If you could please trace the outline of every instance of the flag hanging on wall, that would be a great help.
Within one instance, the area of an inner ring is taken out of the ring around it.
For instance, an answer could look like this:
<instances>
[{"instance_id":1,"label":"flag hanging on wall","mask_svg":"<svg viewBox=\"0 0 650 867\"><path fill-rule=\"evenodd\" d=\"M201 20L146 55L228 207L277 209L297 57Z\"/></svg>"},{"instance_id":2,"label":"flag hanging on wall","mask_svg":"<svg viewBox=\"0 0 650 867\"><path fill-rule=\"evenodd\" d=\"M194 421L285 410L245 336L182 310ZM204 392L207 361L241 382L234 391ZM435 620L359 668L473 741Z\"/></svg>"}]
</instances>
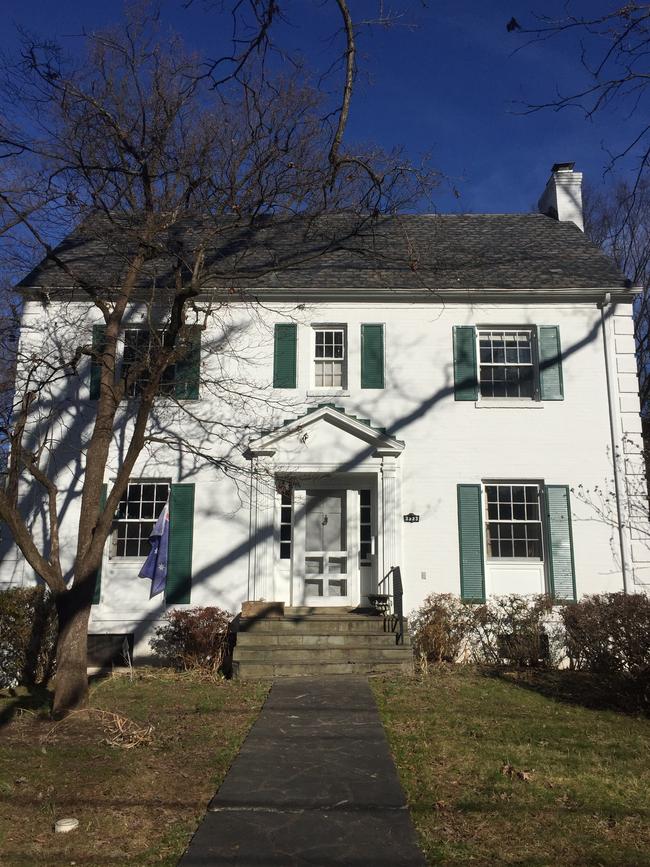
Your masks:
<instances>
[{"instance_id":1,"label":"flag hanging on wall","mask_svg":"<svg viewBox=\"0 0 650 867\"><path fill-rule=\"evenodd\" d=\"M170 520L169 515L169 503L167 502L156 522L149 537L151 549L139 573L139 577L148 578L152 581L150 599L164 591L167 577Z\"/></svg>"}]
</instances>

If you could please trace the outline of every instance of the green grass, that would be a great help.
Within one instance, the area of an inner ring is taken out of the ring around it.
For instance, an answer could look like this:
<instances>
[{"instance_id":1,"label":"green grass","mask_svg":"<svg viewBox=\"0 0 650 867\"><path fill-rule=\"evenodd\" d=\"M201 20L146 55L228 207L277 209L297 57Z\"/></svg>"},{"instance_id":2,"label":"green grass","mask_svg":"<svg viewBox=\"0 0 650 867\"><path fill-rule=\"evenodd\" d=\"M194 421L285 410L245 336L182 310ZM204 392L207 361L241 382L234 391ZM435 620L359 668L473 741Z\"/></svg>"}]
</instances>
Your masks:
<instances>
[{"instance_id":1,"label":"green grass","mask_svg":"<svg viewBox=\"0 0 650 867\"><path fill-rule=\"evenodd\" d=\"M470 668L443 668L415 680L373 680L373 686L414 821L429 863L519 864L536 865L650 865L650 721L644 717L585 707L583 699L593 693L587 682L567 672L519 677L513 673L495 677Z\"/></svg>"},{"instance_id":2,"label":"green grass","mask_svg":"<svg viewBox=\"0 0 650 867\"><path fill-rule=\"evenodd\" d=\"M140 670L132 681L126 676L115 676L93 683L89 707L119 714L141 727L154 725L150 742L128 749L106 743L116 732L94 712L74 714L56 726L48 716L48 695L41 694L0 698L0 837L0 864L100 864L175 865L238 751L265 698L268 686L232 681L215 682L159 670ZM69 834L53 834L53 822L66 816L80 819L80 829Z\"/></svg>"}]
</instances>

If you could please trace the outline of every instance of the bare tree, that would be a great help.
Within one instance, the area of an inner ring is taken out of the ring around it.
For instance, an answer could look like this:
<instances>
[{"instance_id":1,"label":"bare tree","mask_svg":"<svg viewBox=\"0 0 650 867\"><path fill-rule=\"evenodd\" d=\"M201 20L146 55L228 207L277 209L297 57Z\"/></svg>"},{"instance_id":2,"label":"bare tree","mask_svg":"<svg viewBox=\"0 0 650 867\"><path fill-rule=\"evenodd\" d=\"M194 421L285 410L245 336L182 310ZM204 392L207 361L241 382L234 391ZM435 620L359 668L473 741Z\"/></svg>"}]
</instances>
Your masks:
<instances>
[{"instance_id":1,"label":"bare tree","mask_svg":"<svg viewBox=\"0 0 650 867\"><path fill-rule=\"evenodd\" d=\"M557 111L576 107L589 119L605 109L615 108L630 126L631 134L623 147L610 153L609 168L613 169L617 163L625 159L632 161L636 172L636 182L632 185L633 192L650 167L650 74L648 49L650 45L650 3L632 2L615 2L609 11L600 14L576 13L574 3L566 3L566 14L558 18L541 14L535 24L508 26L508 30L524 36L526 43L562 38L576 40L582 65L587 74L587 84L578 88L565 88L561 82L555 95L540 103L528 106L529 111L548 109Z\"/></svg>"},{"instance_id":2,"label":"bare tree","mask_svg":"<svg viewBox=\"0 0 650 867\"><path fill-rule=\"evenodd\" d=\"M263 61L276 4L234 2L233 14L252 10L260 29L224 64L188 56L176 38L167 43L157 30L155 16L131 13L124 27L87 36L87 55L75 64L53 43L25 40L21 64L7 71L4 120L0 133L0 162L11 167L0 184L1 232L12 267L44 259L24 281L23 299L40 302L46 314L38 334L24 327L20 341L5 348L18 372L15 384L5 384L11 407L1 422L9 463L0 491L0 515L28 563L54 593L59 622L54 713L59 716L86 701L87 628L97 571L116 510L142 451L162 446L187 452L225 472L237 471L227 452L238 448L246 431L243 419L271 400L246 377L247 348L239 339L231 299L264 324L264 311L244 286L348 242L380 215L414 202L431 187L431 176L415 170L400 154L345 149L343 139L354 78L354 31L345 2L336 0L346 31L345 70L338 108L326 104L322 94L306 85L303 74L270 77ZM193 351L197 330L209 334L219 373L203 383L230 406L228 418L215 418L198 406L174 402L184 421L169 426L163 417ZM68 475L78 486L81 502L73 563L68 569L62 555L60 467L74 464ZM278 255L271 244L260 254L259 245L270 218L300 223L305 248ZM149 328L145 345L133 346L128 365L121 362L121 349L135 310ZM79 384L90 368L96 380L97 400L79 409ZM102 504L102 486L111 449L119 440L122 458ZM34 490L44 504L38 532L28 518ZM348 215L343 223L327 223L326 214L343 210ZM15 318L8 307L6 335L15 334ZM307 241L314 226L320 224L318 245ZM94 259L76 254L90 242ZM91 340L91 325L100 325L100 340ZM216 456L208 447L216 438L222 446ZM9 106L21 106L11 118Z\"/></svg>"},{"instance_id":3,"label":"bare tree","mask_svg":"<svg viewBox=\"0 0 650 867\"><path fill-rule=\"evenodd\" d=\"M591 187L585 187L584 203L585 231L592 241L602 247L612 258L622 273L626 275L634 286L641 286L644 291L639 297L635 307L635 328L642 414L647 417L650 398L650 256L650 177L643 177L635 183L624 180L618 180L608 185L604 191L596 191Z\"/></svg>"}]
</instances>

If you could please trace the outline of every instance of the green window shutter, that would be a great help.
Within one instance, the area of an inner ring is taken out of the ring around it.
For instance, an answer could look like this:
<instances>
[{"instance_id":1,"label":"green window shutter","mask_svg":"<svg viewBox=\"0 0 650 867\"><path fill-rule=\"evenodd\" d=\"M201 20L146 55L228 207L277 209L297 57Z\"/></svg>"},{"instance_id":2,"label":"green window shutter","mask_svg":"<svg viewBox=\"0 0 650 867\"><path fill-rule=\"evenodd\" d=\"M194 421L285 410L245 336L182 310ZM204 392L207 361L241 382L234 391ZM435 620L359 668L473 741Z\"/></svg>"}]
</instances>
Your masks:
<instances>
[{"instance_id":1,"label":"green window shutter","mask_svg":"<svg viewBox=\"0 0 650 867\"><path fill-rule=\"evenodd\" d=\"M188 347L185 355L175 363L175 375L174 396L178 399L198 400L199 396L201 351L201 337L202 329L197 325L191 328Z\"/></svg>"},{"instance_id":2,"label":"green window shutter","mask_svg":"<svg viewBox=\"0 0 650 867\"><path fill-rule=\"evenodd\" d=\"M538 330L538 341L540 392L541 400L564 400L563 383L560 338L558 326L541 326Z\"/></svg>"},{"instance_id":3,"label":"green window shutter","mask_svg":"<svg viewBox=\"0 0 650 867\"><path fill-rule=\"evenodd\" d=\"M558 601L575 601L576 597L574 558L572 532L569 487L560 485L545 486L545 497L547 532L547 555L549 563L549 579L551 596Z\"/></svg>"},{"instance_id":4,"label":"green window shutter","mask_svg":"<svg viewBox=\"0 0 650 867\"><path fill-rule=\"evenodd\" d=\"M296 388L296 365L297 343L297 325L292 323L275 324L274 335L274 355L273 388Z\"/></svg>"},{"instance_id":5,"label":"green window shutter","mask_svg":"<svg viewBox=\"0 0 650 867\"><path fill-rule=\"evenodd\" d=\"M101 376L102 364L94 360L91 360L90 373L90 399L95 400L99 399L100 393ZM100 352L104 346L106 329L105 325L94 325L92 335L92 347L94 351Z\"/></svg>"},{"instance_id":6,"label":"green window shutter","mask_svg":"<svg viewBox=\"0 0 650 867\"><path fill-rule=\"evenodd\" d=\"M101 581L102 565L100 560L100 564L95 574L95 586L92 600L92 604L99 604L101 593ZM100 513L104 509L107 497L107 485L103 484L101 489L100 498Z\"/></svg>"},{"instance_id":7,"label":"green window shutter","mask_svg":"<svg viewBox=\"0 0 650 867\"><path fill-rule=\"evenodd\" d=\"M361 329L361 388L372 389L384 389L384 326L380 324L362 324Z\"/></svg>"},{"instance_id":8,"label":"green window shutter","mask_svg":"<svg viewBox=\"0 0 650 867\"><path fill-rule=\"evenodd\" d=\"M475 329L471 326L455 326L453 330L454 389L455 400L473 401L478 398L478 390Z\"/></svg>"},{"instance_id":9,"label":"green window shutter","mask_svg":"<svg viewBox=\"0 0 650 867\"><path fill-rule=\"evenodd\" d=\"M191 592L194 506L194 484L171 484L170 499L170 530L168 564L165 595L167 604L186 604L190 602Z\"/></svg>"},{"instance_id":10,"label":"green window shutter","mask_svg":"<svg viewBox=\"0 0 650 867\"><path fill-rule=\"evenodd\" d=\"M466 601L477 602L485 602L484 558L483 551L483 530L481 486L477 485L460 484L457 488L459 536L460 573L461 583L461 598Z\"/></svg>"}]
</instances>

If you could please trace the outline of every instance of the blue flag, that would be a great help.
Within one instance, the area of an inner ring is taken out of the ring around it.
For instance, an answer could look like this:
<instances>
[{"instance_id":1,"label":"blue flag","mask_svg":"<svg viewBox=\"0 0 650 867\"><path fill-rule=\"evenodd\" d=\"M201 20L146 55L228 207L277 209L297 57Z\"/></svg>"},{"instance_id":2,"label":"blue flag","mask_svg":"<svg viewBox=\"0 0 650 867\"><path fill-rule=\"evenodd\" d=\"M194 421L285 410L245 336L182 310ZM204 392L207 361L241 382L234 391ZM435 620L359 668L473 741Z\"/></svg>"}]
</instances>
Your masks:
<instances>
[{"instance_id":1,"label":"blue flag","mask_svg":"<svg viewBox=\"0 0 650 867\"><path fill-rule=\"evenodd\" d=\"M170 522L169 513L169 503L166 503L152 530L149 538L151 549L139 573L139 577L148 578L152 580L150 599L164 591L166 582L168 563L169 533Z\"/></svg>"}]
</instances>

